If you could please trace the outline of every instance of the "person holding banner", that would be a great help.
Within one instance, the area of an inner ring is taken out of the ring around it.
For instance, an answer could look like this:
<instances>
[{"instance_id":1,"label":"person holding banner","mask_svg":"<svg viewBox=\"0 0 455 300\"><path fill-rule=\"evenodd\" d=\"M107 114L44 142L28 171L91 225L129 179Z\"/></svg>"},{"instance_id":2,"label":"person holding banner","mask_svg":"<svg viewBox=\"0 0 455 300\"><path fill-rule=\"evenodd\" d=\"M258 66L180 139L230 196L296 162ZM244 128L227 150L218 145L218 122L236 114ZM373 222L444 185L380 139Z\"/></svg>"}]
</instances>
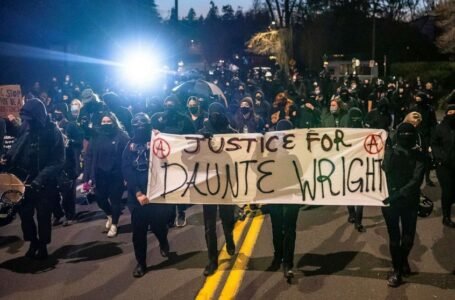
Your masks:
<instances>
[{"instance_id":1,"label":"person holding banner","mask_svg":"<svg viewBox=\"0 0 455 300\"><path fill-rule=\"evenodd\" d=\"M292 270L294 263L294 257L296 234L296 225L300 208L301 206L297 204L271 204L266 206L270 213L272 225L273 242L274 252L274 257L272 262L268 269L270 271L277 271L280 267L282 263L283 269L284 277L289 279L295 276ZM293 128L292 123L288 120L281 120L277 123L276 130L278 131L289 130Z\"/></svg>"},{"instance_id":2,"label":"person holding banner","mask_svg":"<svg viewBox=\"0 0 455 300\"><path fill-rule=\"evenodd\" d=\"M45 106L39 99L34 98L28 100L20 111L22 122L20 133L17 140L1 162L6 165L6 170L15 175L27 185L22 203L19 208L19 212L24 240L31 242L25 256L30 258L43 259L48 258L47 246L51 241L51 223L52 201L57 198L57 178L63 166L65 157L63 137L56 125L49 120ZM37 215L37 225L34 219L35 211Z\"/></svg>"},{"instance_id":3,"label":"person holding banner","mask_svg":"<svg viewBox=\"0 0 455 300\"><path fill-rule=\"evenodd\" d=\"M235 246L233 238L233 231L235 220L234 213L235 205L203 205L203 210L205 233L205 237L208 250L209 264L205 267L204 276L209 276L214 274L218 267L218 254L216 230L216 219L217 211L218 209L222 223L223 231L225 236L227 253L231 256L235 254ZM204 128L198 132L208 139L215 134L237 133L230 125L228 120L226 108L222 104L215 102L209 106L208 113L208 121L204 123Z\"/></svg>"},{"instance_id":4,"label":"person holding banner","mask_svg":"<svg viewBox=\"0 0 455 300\"><path fill-rule=\"evenodd\" d=\"M147 114L143 113L137 113L132 120L132 128L133 136L122 153L122 167L123 175L127 185L128 196L127 205L131 213L131 222L133 230L132 237L135 255L137 261L137 265L133 272L133 277L142 277L146 271L147 233L150 225L152 231L158 239L160 246L160 252L163 257L169 256L169 245L167 237L168 232L167 223L168 218L166 212L168 212L168 206L163 204L150 204L147 195L147 187L149 166L151 127L151 121Z\"/></svg>"},{"instance_id":5,"label":"person holding banner","mask_svg":"<svg viewBox=\"0 0 455 300\"><path fill-rule=\"evenodd\" d=\"M425 169L425 157L419 147L416 147L417 131L413 125L408 123L403 123L397 128L396 139L396 144L391 147L386 148L384 157L383 168L386 174L389 197L383 201L390 206L382 207L382 212L386 223L389 236L389 247L392 260L393 271L388 278L388 285L392 287L398 287L402 282L402 276L409 276L411 272L408 260L408 257L412 248L416 231L417 215L420 197L420 186L423 180Z\"/></svg>"}]
</instances>

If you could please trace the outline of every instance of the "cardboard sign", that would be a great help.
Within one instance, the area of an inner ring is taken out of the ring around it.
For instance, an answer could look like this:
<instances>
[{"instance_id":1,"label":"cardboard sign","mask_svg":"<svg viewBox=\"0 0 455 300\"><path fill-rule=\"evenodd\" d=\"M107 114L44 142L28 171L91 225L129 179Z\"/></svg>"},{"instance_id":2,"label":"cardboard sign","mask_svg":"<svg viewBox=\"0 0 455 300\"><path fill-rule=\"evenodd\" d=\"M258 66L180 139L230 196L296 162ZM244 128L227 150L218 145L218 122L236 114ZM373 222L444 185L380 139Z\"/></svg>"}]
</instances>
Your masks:
<instances>
[{"instance_id":1,"label":"cardboard sign","mask_svg":"<svg viewBox=\"0 0 455 300\"><path fill-rule=\"evenodd\" d=\"M21 90L20 85L0 85L0 117L5 118L9 115L14 115L15 117L19 117L19 112L23 105Z\"/></svg>"}]
</instances>

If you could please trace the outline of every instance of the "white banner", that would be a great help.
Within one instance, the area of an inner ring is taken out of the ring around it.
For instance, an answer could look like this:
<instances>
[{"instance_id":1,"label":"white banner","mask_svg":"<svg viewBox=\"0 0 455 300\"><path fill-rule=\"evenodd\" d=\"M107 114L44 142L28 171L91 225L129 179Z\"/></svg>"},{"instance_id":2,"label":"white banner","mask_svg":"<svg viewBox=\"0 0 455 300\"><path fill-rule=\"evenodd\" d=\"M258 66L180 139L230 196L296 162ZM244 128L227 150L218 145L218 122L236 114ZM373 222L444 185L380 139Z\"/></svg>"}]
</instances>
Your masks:
<instances>
[{"instance_id":1,"label":"white banner","mask_svg":"<svg viewBox=\"0 0 455 300\"><path fill-rule=\"evenodd\" d=\"M5 118L9 115L12 115L19 118L19 112L23 105L21 90L20 85L0 85L0 117Z\"/></svg>"},{"instance_id":2,"label":"white banner","mask_svg":"<svg viewBox=\"0 0 455 300\"><path fill-rule=\"evenodd\" d=\"M371 129L318 128L316 129L302 129L262 134L228 134L216 135L211 139L196 135L174 135L159 133L152 137L148 190L148 197L152 203L217 204L243 204L247 203L264 204L351 205L360 205L383 206L382 202L388 195L385 175L381 168L387 135L384 130Z\"/></svg>"}]
</instances>

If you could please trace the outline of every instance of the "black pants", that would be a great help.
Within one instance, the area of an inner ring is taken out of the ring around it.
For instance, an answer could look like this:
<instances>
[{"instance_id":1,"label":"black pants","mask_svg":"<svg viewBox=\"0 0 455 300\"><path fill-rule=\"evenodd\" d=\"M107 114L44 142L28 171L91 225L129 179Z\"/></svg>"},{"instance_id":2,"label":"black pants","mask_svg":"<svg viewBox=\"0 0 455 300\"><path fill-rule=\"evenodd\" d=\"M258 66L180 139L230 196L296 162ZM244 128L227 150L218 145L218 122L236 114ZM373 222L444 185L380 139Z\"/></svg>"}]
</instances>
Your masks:
<instances>
[{"instance_id":1,"label":"black pants","mask_svg":"<svg viewBox=\"0 0 455 300\"><path fill-rule=\"evenodd\" d=\"M54 204L53 213L54 217L59 218L65 216L67 220L73 220L75 217L75 211L76 189L76 180L72 180L59 187L60 193L57 198ZM61 204L60 202L61 199Z\"/></svg>"},{"instance_id":2,"label":"black pants","mask_svg":"<svg viewBox=\"0 0 455 300\"><path fill-rule=\"evenodd\" d=\"M21 220L21 226L23 233L24 240L36 243L37 242L44 244L49 244L51 241L51 216L53 205L53 203L58 195L57 194L56 187L48 187L41 191L37 192L27 189L22 202L19 207L19 213ZM37 223L35 223L35 210L36 212L36 219Z\"/></svg>"},{"instance_id":3,"label":"black pants","mask_svg":"<svg viewBox=\"0 0 455 300\"><path fill-rule=\"evenodd\" d=\"M216 236L216 224L217 208L219 208L219 212L226 241L231 241L233 244L233 230L235 221L234 216L234 205L203 205L203 211L205 231L205 237L207 245L209 261L217 263L218 261L217 234Z\"/></svg>"},{"instance_id":4,"label":"black pants","mask_svg":"<svg viewBox=\"0 0 455 300\"><path fill-rule=\"evenodd\" d=\"M449 168L445 166L441 166L436 170L437 174L437 177L441 187L441 201L443 217L446 218L451 218L451 207L455 200L455 187L454 182L455 174L455 170Z\"/></svg>"},{"instance_id":5,"label":"black pants","mask_svg":"<svg viewBox=\"0 0 455 300\"><path fill-rule=\"evenodd\" d=\"M274 255L275 259L283 260L283 263L291 268L293 267L296 235L296 226L300 205L288 204L273 204L268 206L270 213L272 224Z\"/></svg>"},{"instance_id":6,"label":"black pants","mask_svg":"<svg viewBox=\"0 0 455 300\"><path fill-rule=\"evenodd\" d=\"M131 221L133 233L132 238L136 260L140 265L146 266L147 240L147 234L149 227L152 230L159 242L161 247L168 244L167 236L168 232L167 221L167 214L168 210L167 205L151 204L147 204L143 206L137 205L127 205L131 213Z\"/></svg>"},{"instance_id":7,"label":"black pants","mask_svg":"<svg viewBox=\"0 0 455 300\"><path fill-rule=\"evenodd\" d=\"M410 252L413 246L416 230L418 205L413 206L393 207L382 207L382 212L386 223L389 236L389 247L392 260L392 264L395 271L400 272L402 271L403 262L407 261ZM401 224L401 231L400 228L400 222Z\"/></svg>"},{"instance_id":8,"label":"black pants","mask_svg":"<svg viewBox=\"0 0 455 300\"><path fill-rule=\"evenodd\" d=\"M348 212L350 217L353 216L355 220L355 224L359 224L358 225L362 224L363 214L363 206L347 206Z\"/></svg>"},{"instance_id":9,"label":"black pants","mask_svg":"<svg viewBox=\"0 0 455 300\"><path fill-rule=\"evenodd\" d=\"M101 172L96 176L96 180L95 193L97 202L99 207L108 215L112 215L112 223L116 226L118 223L119 219L122 209L122 197L124 190L124 183L122 178L120 174L112 174Z\"/></svg>"}]
</instances>

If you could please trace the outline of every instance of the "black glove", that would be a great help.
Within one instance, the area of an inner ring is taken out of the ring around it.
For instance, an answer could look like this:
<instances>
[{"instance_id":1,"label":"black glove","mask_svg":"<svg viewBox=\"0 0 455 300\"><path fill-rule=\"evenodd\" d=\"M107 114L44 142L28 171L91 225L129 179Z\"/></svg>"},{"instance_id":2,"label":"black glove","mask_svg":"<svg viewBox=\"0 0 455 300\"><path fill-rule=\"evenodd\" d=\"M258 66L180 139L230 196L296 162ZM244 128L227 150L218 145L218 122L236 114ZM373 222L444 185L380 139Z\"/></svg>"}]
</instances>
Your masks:
<instances>
[{"instance_id":1,"label":"black glove","mask_svg":"<svg viewBox=\"0 0 455 300\"><path fill-rule=\"evenodd\" d=\"M204 132L203 135L204 138L209 139L213 138L213 134L209 132Z\"/></svg>"},{"instance_id":2,"label":"black glove","mask_svg":"<svg viewBox=\"0 0 455 300\"><path fill-rule=\"evenodd\" d=\"M42 185L35 181L32 181L31 185L30 183L30 189L35 192L40 192L42 189Z\"/></svg>"},{"instance_id":3,"label":"black glove","mask_svg":"<svg viewBox=\"0 0 455 300\"><path fill-rule=\"evenodd\" d=\"M387 205L391 203L393 203L399 201L400 198L404 198L403 197L400 193L396 192L397 193L394 193L390 195L389 196L389 197L384 200L383 201L384 204Z\"/></svg>"}]
</instances>

